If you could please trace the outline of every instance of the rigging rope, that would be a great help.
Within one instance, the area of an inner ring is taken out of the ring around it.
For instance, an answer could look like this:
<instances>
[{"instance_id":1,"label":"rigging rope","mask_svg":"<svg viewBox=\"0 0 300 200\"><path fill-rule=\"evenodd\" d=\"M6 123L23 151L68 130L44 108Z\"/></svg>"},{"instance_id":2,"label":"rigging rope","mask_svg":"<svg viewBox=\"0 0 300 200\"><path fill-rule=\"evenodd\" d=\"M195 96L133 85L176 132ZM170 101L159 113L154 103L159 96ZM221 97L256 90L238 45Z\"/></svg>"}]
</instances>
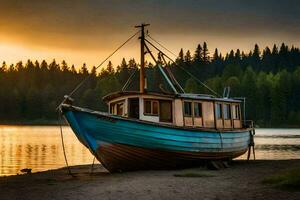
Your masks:
<instances>
[{"instance_id":1,"label":"rigging rope","mask_svg":"<svg viewBox=\"0 0 300 200\"><path fill-rule=\"evenodd\" d=\"M219 97L221 97L221 95L220 95L204 83L201 81L187 70L181 66L179 65L171 58L163 52L152 43L146 39L144 40L148 43L158 51L160 52L171 61L177 66L180 68L195 80L207 89L214 94ZM149 34L148 35L149 37Z\"/></svg>"},{"instance_id":2,"label":"rigging rope","mask_svg":"<svg viewBox=\"0 0 300 200\"><path fill-rule=\"evenodd\" d=\"M174 75L169 67L165 67L168 74L171 78L173 81L177 86L182 93L186 93L185 92L184 90L176 79ZM166 65L167 65L167 63L165 59L163 53L161 56Z\"/></svg>"},{"instance_id":3,"label":"rigging rope","mask_svg":"<svg viewBox=\"0 0 300 200\"><path fill-rule=\"evenodd\" d=\"M132 81L132 79L137 71L138 71L138 68L135 68L134 72L132 73L126 82L121 91L123 92L124 91L128 88L129 85Z\"/></svg>"},{"instance_id":4,"label":"rigging rope","mask_svg":"<svg viewBox=\"0 0 300 200\"><path fill-rule=\"evenodd\" d=\"M120 49L126 44L140 32L141 31L138 31L134 34L123 43L114 51L106 58L95 68L96 70L100 67L111 57ZM77 85L75 89L73 89L68 96L71 97L85 82L90 78L92 74L89 75L82 81Z\"/></svg>"},{"instance_id":5,"label":"rigging rope","mask_svg":"<svg viewBox=\"0 0 300 200\"><path fill-rule=\"evenodd\" d=\"M70 175L73 177L75 177L72 173L68 163L65 147L63 134L62 125L62 116L61 118L62 113L60 109L60 105L70 98L83 84L90 78L92 74L89 74L88 76L77 85L61 103L58 107L57 109L59 113L58 120L59 118L60 133L62 145L64 157L65 163L68 170L69 175ZM111 57L120 49L126 44L140 32L141 31L138 31L134 34L123 43L106 58L95 68L96 70L100 67ZM95 157L93 161L92 167L93 169L95 159Z\"/></svg>"},{"instance_id":6,"label":"rigging rope","mask_svg":"<svg viewBox=\"0 0 300 200\"><path fill-rule=\"evenodd\" d=\"M153 38L147 33L147 35L150 39L156 43L164 49L176 57L177 57L177 55L168 49L156 40Z\"/></svg>"},{"instance_id":7,"label":"rigging rope","mask_svg":"<svg viewBox=\"0 0 300 200\"><path fill-rule=\"evenodd\" d=\"M178 91L177 90L167 75L162 67L160 60L159 63L155 58L153 54L151 52L148 46L145 44L144 46L146 47L147 51L151 56L153 60L154 60L158 67L158 68L161 72L167 82L174 92L176 94L178 94Z\"/></svg>"}]
</instances>

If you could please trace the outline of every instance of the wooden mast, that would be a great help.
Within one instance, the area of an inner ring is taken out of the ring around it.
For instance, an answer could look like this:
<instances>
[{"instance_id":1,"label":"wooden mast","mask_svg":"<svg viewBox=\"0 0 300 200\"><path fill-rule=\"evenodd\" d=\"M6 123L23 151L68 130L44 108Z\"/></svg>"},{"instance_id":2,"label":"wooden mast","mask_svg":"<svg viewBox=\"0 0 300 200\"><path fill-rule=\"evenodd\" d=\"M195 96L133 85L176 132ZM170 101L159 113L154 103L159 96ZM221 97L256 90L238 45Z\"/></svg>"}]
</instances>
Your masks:
<instances>
[{"instance_id":1,"label":"wooden mast","mask_svg":"<svg viewBox=\"0 0 300 200\"><path fill-rule=\"evenodd\" d=\"M145 91L145 60L145 38L144 27L149 25L151 24L146 24L142 23L141 25L135 26L135 28L141 28L141 34L140 38L141 44L141 52L140 69L140 93L144 93Z\"/></svg>"}]
</instances>

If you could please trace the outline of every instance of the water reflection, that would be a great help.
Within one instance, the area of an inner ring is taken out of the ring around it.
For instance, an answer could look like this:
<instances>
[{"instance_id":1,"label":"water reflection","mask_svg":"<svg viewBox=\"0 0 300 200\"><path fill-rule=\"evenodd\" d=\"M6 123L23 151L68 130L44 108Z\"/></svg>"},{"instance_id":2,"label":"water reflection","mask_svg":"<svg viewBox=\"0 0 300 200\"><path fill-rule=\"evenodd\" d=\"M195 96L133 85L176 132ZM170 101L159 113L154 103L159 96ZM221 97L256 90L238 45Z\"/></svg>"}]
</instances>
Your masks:
<instances>
[{"instance_id":1,"label":"water reflection","mask_svg":"<svg viewBox=\"0 0 300 200\"><path fill-rule=\"evenodd\" d=\"M59 128L54 126L0 126L0 175L10 175L19 173L21 168L32 168L33 172L57 168L65 166L61 143ZM257 129L255 138L256 158L259 159L300 159L300 129ZM93 159L92 155L90 153L76 138L69 127L63 127L66 151L68 159L70 165L91 164ZM243 155L237 159L246 159L246 155Z\"/></svg>"},{"instance_id":2,"label":"water reflection","mask_svg":"<svg viewBox=\"0 0 300 200\"><path fill-rule=\"evenodd\" d=\"M255 143L256 157L258 159L268 159L266 160L275 159L300 159L300 129L256 129ZM246 155L242 155L239 159L246 159Z\"/></svg>"},{"instance_id":3,"label":"water reflection","mask_svg":"<svg viewBox=\"0 0 300 200\"><path fill-rule=\"evenodd\" d=\"M12 175L20 172L20 169L27 168L31 168L35 171L40 171L57 168L65 166L62 150L59 130L58 127L48 126L0 126L0 175ZM65 144L67 157L70 165L89 164L92 162L93 158L89 151L82 145L78 141L72 132L68 127L64 127Z\"/></svg>"}]
</instances>

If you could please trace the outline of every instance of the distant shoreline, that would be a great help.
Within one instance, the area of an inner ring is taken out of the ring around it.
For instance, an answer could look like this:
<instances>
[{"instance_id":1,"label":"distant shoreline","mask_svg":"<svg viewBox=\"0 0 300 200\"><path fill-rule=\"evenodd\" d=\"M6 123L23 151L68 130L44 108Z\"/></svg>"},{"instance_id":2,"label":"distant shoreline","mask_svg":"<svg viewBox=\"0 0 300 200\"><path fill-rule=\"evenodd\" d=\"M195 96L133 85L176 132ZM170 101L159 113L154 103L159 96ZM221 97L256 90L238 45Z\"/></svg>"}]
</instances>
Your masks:
<instances>
[{"instance_id":1,"label":"distant shoreline","mask_svg":"<svg viewBox=\"0 0 300 200\"><path fill-rule=\"evenodd\" d=\"M61 124L62 123L57 120L23 120L25 121L22 120L18 121L0 121L0 125L20 125L37 126L57 126ZM65 121L63 124L64 125L68 125Z\"/></svg>"}]
</instances>

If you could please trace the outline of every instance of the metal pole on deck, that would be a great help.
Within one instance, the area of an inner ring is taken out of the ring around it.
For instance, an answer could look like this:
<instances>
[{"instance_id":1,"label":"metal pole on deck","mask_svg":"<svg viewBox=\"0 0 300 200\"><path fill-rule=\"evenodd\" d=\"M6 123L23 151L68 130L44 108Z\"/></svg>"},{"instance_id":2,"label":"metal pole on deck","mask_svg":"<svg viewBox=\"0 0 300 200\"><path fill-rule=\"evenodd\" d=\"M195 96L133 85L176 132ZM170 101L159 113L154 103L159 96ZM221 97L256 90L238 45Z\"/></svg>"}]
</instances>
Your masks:
<instances>
[{"instance_id":1,"label":"metal pole on deck","mask_svg":"<svg viewBox=\"0 0 300 200\"><path fill-rule=\"evenodd\" d=\"M141 44L141 55L140 72L140 93L144 93L145 91L145 60L145 34L144 29L145 27L150 25L151 24L146 24L142 23L141 25L135 26L135 28L141 28L141 34L140 38Z\"/></svg>"}]
</instances>

